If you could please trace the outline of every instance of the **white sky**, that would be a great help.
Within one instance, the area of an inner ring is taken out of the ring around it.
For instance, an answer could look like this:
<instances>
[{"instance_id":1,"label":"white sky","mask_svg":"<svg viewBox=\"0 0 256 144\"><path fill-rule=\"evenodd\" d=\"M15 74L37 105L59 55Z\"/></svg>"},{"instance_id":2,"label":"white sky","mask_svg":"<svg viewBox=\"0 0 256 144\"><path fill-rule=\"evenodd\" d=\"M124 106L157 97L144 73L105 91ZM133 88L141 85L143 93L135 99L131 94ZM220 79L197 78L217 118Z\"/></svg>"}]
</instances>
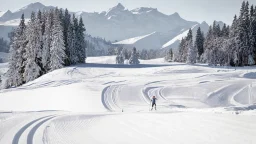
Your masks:
<instances>
[{"instance_id":1,"label":"white sky","mask_svg":"<svg viewBox=\"0 0 256 144\"><path fill-rule=\"evenodd\" d=\"M238 14L240 9L241 4L243 0L0 0L0 11L10 10L14 11L33 2L40 2L45 5L49 5L56 6L63 8L67 8L71 11L101 12L101 11L105 11L121 2L124 6L130 10L139 7L149 7L158 8L158 10L166 14L171 14L177 11L184 19L188 20L201 22L205 21L212 24L213 20L223 21L229 24L232 22L234 14ZM256 4L256 0L249 0L250 4Z\"/></svg>"}]
</instances>

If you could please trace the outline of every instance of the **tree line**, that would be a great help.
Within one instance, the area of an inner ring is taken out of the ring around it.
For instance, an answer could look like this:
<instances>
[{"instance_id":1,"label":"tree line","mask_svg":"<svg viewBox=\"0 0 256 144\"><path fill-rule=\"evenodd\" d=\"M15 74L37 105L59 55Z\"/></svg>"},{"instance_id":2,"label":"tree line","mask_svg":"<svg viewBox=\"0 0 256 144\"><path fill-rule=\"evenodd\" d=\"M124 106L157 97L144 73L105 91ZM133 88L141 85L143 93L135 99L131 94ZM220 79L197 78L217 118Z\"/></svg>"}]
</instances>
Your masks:
<instances>
[{"instance_id":1,"label":"tree line","mask_svg":"<svg viewBox=\"0 0 256 144\"><path fill-rule=\"evenodd\" d=\"M8 53L9 51L9 45L7 41L2 38L0 38L0 52L3 52Z\"/></svg>"},{"instance_id":2,"label":"tree line","mask_svg":"<svg viewBox=\"0 0 256 144\"><path fill-rule=\"evenodd\" d=\"M186 37L182 39L179 46L179 50L178 54L174 55L173 60L180 62L185 62L191 64L198 62L208 63L210 65L217 66L215 65L228 66L246 66L255 65L256 57L256 8L252 4L250 8L249 2L243 1L240 12L239 16L235 16L233 22L231 26L227 26L225 23L221 29L220 25L215 22L210 26L206 36L205 37L199 26L195 39L195 42L193 42L192 30L190 29ZM169 57L170 53L167 53L167 57Z\"/></svg>"},{"instance_id":3,"label":"tree line","mask_svg":"<svg viewBox=\"0 0 256 144\"><path fill-rule=\"evenodd\" d=\"M56 8L51 10L42 12L40 11L31 13L31 18L29 22L25 25L24 13L21 17L20 25L12 32L12 36L10 40L10 53L9 68L5 76L4 88L8 88L14 86L19 86L23 84L33 80L47 73L60 68L78 63L85 63L86 55L86 45L84 36L86 31L82 18L78 20L74 15L72 17L67 9L64 11L61 9Z\"/></svg>"}]
</instances>

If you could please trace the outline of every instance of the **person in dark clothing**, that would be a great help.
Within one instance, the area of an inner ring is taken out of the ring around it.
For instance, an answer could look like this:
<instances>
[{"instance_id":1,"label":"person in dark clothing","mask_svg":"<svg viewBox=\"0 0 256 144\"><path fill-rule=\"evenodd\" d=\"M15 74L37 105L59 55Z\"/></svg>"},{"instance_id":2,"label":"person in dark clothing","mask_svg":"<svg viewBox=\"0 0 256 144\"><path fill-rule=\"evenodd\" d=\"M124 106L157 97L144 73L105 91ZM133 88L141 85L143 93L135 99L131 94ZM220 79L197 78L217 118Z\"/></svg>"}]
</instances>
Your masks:
<instances>
[{"instance_id":1,"label":"person in dark clothing","mask_svg":"<svg viewBox=\"0 0 256 144\"><path fill-rule=\"evenodd\" d=\"M152 107L151 111L152 111L154 106L155 106L155 111L156 109L156 101L157 99L154 95L151 101L152 101Z\"/></svg>"}]
</instances>

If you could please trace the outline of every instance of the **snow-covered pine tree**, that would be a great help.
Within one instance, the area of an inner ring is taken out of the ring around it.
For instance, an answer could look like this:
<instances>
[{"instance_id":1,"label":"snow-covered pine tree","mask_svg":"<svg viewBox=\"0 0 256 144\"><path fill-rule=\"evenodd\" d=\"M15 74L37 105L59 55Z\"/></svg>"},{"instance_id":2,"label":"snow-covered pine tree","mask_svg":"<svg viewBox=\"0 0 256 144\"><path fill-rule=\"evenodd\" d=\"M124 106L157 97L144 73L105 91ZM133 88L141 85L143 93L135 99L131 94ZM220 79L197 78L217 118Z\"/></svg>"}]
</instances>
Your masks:
<instances>
[{"instance_id":1,"label":"snow-covered pine tree","mask_svg":"<svg viewBox=\"0 0 256 144\"><path fill-rule=\"evenodd\" d=\"M239 66L249 65L248 64L248 51L250 46L249 39L249 27L250 23L249 14L249 4L247 0L247 2L243 1L241 10L240 11L240 15L238 21L239 19L238 32L238 42L239 46L237 51L238 53L238 60Z\"/></svg>"},{"instance_id":2,"label":"snow-covered pine tree","mask_svg":"<svg viewBox=\"0 0 256 144\"><path fill-rule=\"evenodd\" d=\"M124 64L124 59L122 55L122 52L118 52L117 56L116 57L116 64Z\"/></svg>"},{"instance_id":3,"label":"snow-covered pine tree","mask_svg":"<svg viewBox=\"0 0 256 144\"><path fill-rule=\"evenodd\" d=\"M185 57L184 59L185 55L184 57L185 52L186 42L186 38L182 38L182 39L179 46L178 56L177 61L180 62L185 62Z\"/></svg>"},{"instance_id":4,"label":"snow-covered pine tree","mask_svg":"<svg viewBox=\"0 0 256 144\"><path fill-rule=\"evenodd\" d=\"M24 60L25 47L27 43L25 33L26 27L25 23L24 14L22 14L20 23L18 27L14 32L13 38L12 38L10 51L9 68L6 74L6 79L4 83L4 88L8 88L12 86L19 86L23 84L24 82L23 74L24 70L24 64L25 58Z\"/></svg>"},{"instance_id":5,"label":"snow-covered pine tree","mask_svg":"<svg viewBox=\"0 0 256 144\"><path fill-rule=\"evenodd\" d=\"M228 42L226 43L228 44L226 48L226 52L228 55L228 60L231 66L235 66L238 65L238 58L237 53L239 45L238 42L238 22L239 22L236 15L235 15L230 29Z\"/></svg>"},{"instance_id":6,"label":"snow-covered pine tree","mask_svg":"<svg viewBox=\"0 0 256 144\"><path fill-rule=\"evenodd\" d=\"M40 22L36 17L34 12L32 12L30 22L28 23L28 27L26 31L26 35L28 42L27 47L26 45L25 62L25 70L23 74L26 83L27 82L32 81L40 76L42 72L40 67L38 64L37 59L41 52L41 42L40 38L41 34L41 29Z\"/></svg>"},{"instance_id":7,"label":"snow-covered pine tree","mask_svg":"<svg viewBox=\"0 0 256 144\"><path fill-rule=\"evenodd\" d=\"M86 47L85 38L85 34L84 34L86 30L84 25L83 22L82 18L80 17L79 21L78 30L78 34L77 34L79 42L78 53L78 57L79 63L85 63L86 55Z\"/></svg>"},{"instance_id":8,"label":"snow-covered pine tree","mask_svg":"<svg viewBox=\"0 0 256 144\"><path fill-rule=\"evenodd\" d=\"M165 61L170 62L174 61L173 60L173 54L174 56L173 51L171 48L169 51L168 49L168 53L167 51L165 58Z\"/></svg>"},{"instance_id":9,"label":"snow-covered pine tree","mask_svg":"<svg viewBox=\"0 0 256 144\"><path fill-rule=\"evenodd\" d=\"M9 46L8 41L7 41L2 38L0 38L0 52L4 52L8 53L9 51Z\"/></svg>"},{"instance_id":10,"label":"snow-covered pine tree","mask_svg":"<svg viewBox=\"0 0 256 144\"><path fill-rule=\"evenodd\" d=\"M47 72L45 71L42 63L42 59L43 43L43 36L45 29L45 25L44 16L43 16L41 11L39 10L37 14L36 21L37 25L38 24L37 28L39 33L39 40L40 48L39 48L37 53L36 56L36 61L37 65L39 65L41 70L40 73L41 76L43 74Z\"/></svg>"},{"instance_id":11,"label":"snow-covered pine tree","mask_svg":"<svg viewBox=\"0 0 256 144\"><path fill-rule=\"evenodd\" d=\"M250 15L250 32L249 37L250 41L250 45L248 53L249 53L248 64L251 65L255 62L256 58L256 53L255 55L256 51L256 7L255 10L253 5L251 6Z\"/></svg>"},{"instance_id":12,"label":"snow-covered pine tree","mask_svg":"<svg viewBox=\"0 0 256 144\"><path fill-rule=\"evenodd\" d=\"M198 59L200 62L201 58L201 57L204 52L204 36L202 32L200 26L197 31L195 42L195 45L194 45L198 52Z\"/></svg>"},{"instance_id":13,"label":"snow-covered pine tree","mask_svg":"<svg viewBox=\"0 0 256 144\"><path fill-rule=\"evenodd\" d=\"M70 59L71 57L70 52L72 48L73 44L71 43L73 43L72 39L73 35L73 32L71 22L71 15L70 15L68 10L66 9L64 14L63 21L63 33L65 48L65 52L67 56L65 60L65 65L67 66L71 64L71 60Z\"/></svg>"},{"instance_id":14,"label":"snow-covered pine tree","mask_svg":"<svg viewBox=\"0 0 256 144\"><path fill-rule=\"evenodd\" d=\"M228 38L229 36L229 26L228 26L224 23L223 27L221 31L221 36L225 38Z\"/></svg>"},{"instance_id":15,"label":"snow-covered pine tree","mask_svg":"<svg viewBox=\"0 0 256 144\"><path fill-rule=\"evenodd\" d=\"M52 40L50 48L50 55L51 53L50 60L50 67L51 71L58 69L63 68L65 63L64 64L65 57L66 59L65 51L65 47L63 37L63 27L61 25L61 20L59 16L59 10L57 9L56 8L54 13L53 20L53 30Z\"/></svg>"},{"instance_id":16,"label":"snow-covered pine tree","mask_svg":"<svg viewBox=\"0 0 256 144\"><path fill-rule=\"evenodd\" d=\"M209 64L210 62L211 50L212 52L213 46L213 40L214 36L213 35L213 31L212 26L210 26L205 39L204 44L204 50L203 59L202 61Z\"/></svg>"},{"instance_id":17,"label":"snow-covered pine tree","mask_svg":"<svg viewBox=\"0 0 256 144\"><path fill-rule=\"evenodd\" d=\"M132 51L131 56L129 60L129 64L131 65L135 65L140 64L140 61L139 61L137 52L135 46Z\"/></svg>"},{"instance_id":18,"label":"snow-covered pine tree","mask_svg":"<svg viewBox=\"0 0 256 144\"><path fill-rule=\"evenodd\" d=\"M28 23L28 27L26 33L27 38L28 42L26 49L25 60L26 58L25 65L25 71L23 74L26 83L27 82L31 81L39 77L41 73L41 69L37 62L37 57L41 52L41 42L40 38L41 32L40 22L39 21L36 17L34 12L32 12L30 22Z\"/></svg>"},{"instance_id":19,"label":"snow-covered pine tree","mask_svg":"<svg viewBox=\"0 0 256 144\"><path fill-rule=\"evenodd\" d=\"M52 36L53 20L53 10L51 10L44 15L46 15L45 30L43 37L43 41L42 58L42 64L43 68L47 73L50 69L50 47L52 40Z\"/></svg>"},{"instance_id":20,"label":"snow-covered pine tree","mask_svg":"<svg viewBox=\"0 0 256 144\"><path fill-rule=\"evenodd\" d=\"M73 50L71 52L71 58L72 60L70 61L73 61L72 64L78 63L79 61L79 53L78 55L80 47L79 36L79 29L78 20L75 16L74 14L73 16L73 28L72 26L73 32Z\"/></svg>"},{"instance_id":21,"label":"snow-covered pine tree","mask_svg":"<svg viewBox=\"0 0 256 144\"><path fill-rule=\"evenodd\" d=\"M190 64L194 64L196 63L197 51L196 47L193 46L193 38L192 31L190 28L188 34L186 41L187 41L187 45L186 45L188 50L187 59L186 63Z\"/></svg>"},{"instance_id":22,"label":"snow-covered pine tree","mask_svg":"<svg viewBox=\"0 0 256 144\"><path fill-rule=\"evenodd\" d=\"M128 60L130 56L129 55L128 50L125 48L123 48L122 51L122 58L123 56L124 60Z\"/></svg>"},{"instance_id":23,"label":"snow-covered pine tree","mask_svg":"<svg viewBox=\"0 0 256 144\"><path fill-rule=\"evenodd\" d=\"M71 64L76 64L78 61L78 56L76 47L75 42L76 44L76 38L74 26L74 19L76 18L73 18L73 21L71 21L68 28L67 37L67 48L69 52L69 59Z\"/></svg>"}]
</instances>

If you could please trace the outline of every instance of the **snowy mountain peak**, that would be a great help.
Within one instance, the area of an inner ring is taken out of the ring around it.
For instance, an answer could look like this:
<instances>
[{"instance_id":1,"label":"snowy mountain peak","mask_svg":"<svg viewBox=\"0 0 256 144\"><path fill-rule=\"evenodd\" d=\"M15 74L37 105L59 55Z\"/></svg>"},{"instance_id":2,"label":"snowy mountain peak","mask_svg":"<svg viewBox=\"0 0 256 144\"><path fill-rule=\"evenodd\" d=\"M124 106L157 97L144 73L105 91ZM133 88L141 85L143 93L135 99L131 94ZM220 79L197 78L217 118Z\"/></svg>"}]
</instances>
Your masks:
<instances>
[{"instance_id":1,"label":"snowy mountain peak","mask_svg":"<svg viewBox=\"0 0 256 144\"><path fill-rule=\"evenodd\" d=\"M39 2L34 2L36 3L32 3L18 10L17 12L22 11L28 9L29 10L34 9L32 10L37 10L45 8L46 6Z\"/></svg>"},{"instance_id":2,"label":"snowy mountain peak","mask_svg":"<svg viewBox=\"0 0 256 144\"><path fill-rule=\"evenodd\" d=\"M172 17L177 18L181 18L179 14L179 13L176 12L171 15L169 16Z\"/></svg>"},{"instance_id":3,"label":"snowy mountain peak","mask_svg":"<svg viewBox=\"0 0 256 144\"><path fill-rule=\"evenodd\" d=\"M0 12L0 17L9 16L13 13L9 10L7 11Z\"/></svg>"},{"instance_id":4,"label":"snowy mountain peak","mask_svg":"<svg viewBox=\"0 0 256 144\"><path fill-rule=\"evenodd\" d=\"M115 8L124 10L126 8L120 3L119 2L117 6L115 6Z\"/></svg>"},{"instance_id":5,"label":"snowy mountain peak","mask_svg":"<svg viewBox=\"0 0 256 144\"><path fill-rule=\"evenodd\" d=\"M207 30L209 26L208 23L207 24L204 20L200 25L201 29L203 27L207 27Z\"/></svg>"},{"instance_id":6,"label":"snowy mountain peak","mask_svg":"<svg viewBox=\"0 0 256 144\"><path fill-rule=\"evenodd\" d=\"M112 8L109 9L109 11L121 11L125 9L125 7L120 3L117 4L117 5Z\"/></svg>"},{"instance_id":7,"label":"snowy mountain peak","mask_svg":"<svg viewBox=\"0 0 256 144\"><path fill-rule=\"evenodd\" d=\"M106 13L106 17L107 16L117 15L123 12L124 10L125 12L125 8L121 3L117 3L119 4L114 7L109 9L110 10Z\"/></svg>"},{"instance_id":8,"label":"snowy mountain peak","mask_svg":"<svg viewBox=\"0 0 256 144\"><path fill-rule=\"evenodd\" d=\"M206 22L207 21L204 21L200 24L203 25L207 24L208 25Z\"/></svg>"}]
</instances>

